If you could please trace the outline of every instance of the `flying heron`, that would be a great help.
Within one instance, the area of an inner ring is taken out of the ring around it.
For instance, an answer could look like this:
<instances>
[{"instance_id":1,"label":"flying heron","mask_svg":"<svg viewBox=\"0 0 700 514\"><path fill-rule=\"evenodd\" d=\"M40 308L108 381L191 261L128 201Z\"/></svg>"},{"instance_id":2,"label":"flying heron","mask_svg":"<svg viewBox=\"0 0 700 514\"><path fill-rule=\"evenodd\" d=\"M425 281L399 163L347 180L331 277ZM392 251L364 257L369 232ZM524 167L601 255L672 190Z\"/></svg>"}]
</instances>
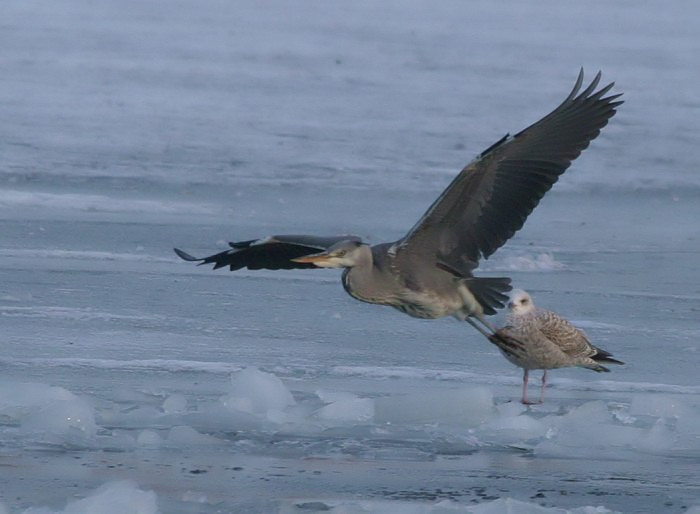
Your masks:
<instances>
[{"instance_id":1,"label":"flying heron","mask_svg":"<svg viewBox=\"0 0 700 514\"><path fill-rule=\"evenodd\" d=\"M587 368L599 372L611 371L601 364L625 364L613 358L611 353L595 346L591 343L584 332L554 312L536 307L530 295L522 290L516 290L511 293L512 299L508 304L510 311L506 325L487 338L499 348L508 361L524 370L523 379L522 404L536 403L528 400L527 392L529 371L535 369L543 369L539 403L544 402L544 394L547 381L547 370L575 366Z\"/></svg>"},{"instance_id":2,"label":"flying heron","mask_svg":"<svg viewBox=\"0 0 700 514\"><path fill-rule=\"evenodd\" d=\"M307 235L281 235L230 243L231 249L200 259L176 248L177 255L185 260L214 265L214 269L228 266L232 271L242 269L344 268L342 283L347 293L361 301L393 307L413 317L431 319L452 315L471 324L487 336L495 330L484 317L505 306L511 286L509 278L474 277L480 258L488 258L522 227L527 217L560 176L599 133L623 102L618 99L620 94L606 95L614 83L596 90L601 76L600 72L582 92L583 74L581 70L572 91L556 109L529 127L513 136L507 135L489 147L463 169L407 234L397 241L370 246L357 236L318 237Z\"/></svg>"}]
</instances>

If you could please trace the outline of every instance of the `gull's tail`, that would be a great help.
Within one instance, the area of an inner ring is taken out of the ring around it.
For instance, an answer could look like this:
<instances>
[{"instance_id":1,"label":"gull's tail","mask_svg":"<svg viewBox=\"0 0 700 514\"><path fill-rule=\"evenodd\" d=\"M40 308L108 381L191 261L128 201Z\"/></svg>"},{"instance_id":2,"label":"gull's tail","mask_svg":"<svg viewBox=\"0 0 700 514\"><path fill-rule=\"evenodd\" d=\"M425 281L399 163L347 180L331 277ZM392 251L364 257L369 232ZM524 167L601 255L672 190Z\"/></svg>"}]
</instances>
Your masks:
<instances>
[{"instance_id":1,"label":"gull's tail","mask_svg":"<svg viewBox=\"0 0 700 514\"><path fill-rule=\"evenodd\" d=\"M625 363L619 360L612 358L612 354L604 350L597 347L594 347L596 351L595 355L591 356L591 359L597 362L602 363L611 364L624 365Z\"/></svg>"}]
</instances>

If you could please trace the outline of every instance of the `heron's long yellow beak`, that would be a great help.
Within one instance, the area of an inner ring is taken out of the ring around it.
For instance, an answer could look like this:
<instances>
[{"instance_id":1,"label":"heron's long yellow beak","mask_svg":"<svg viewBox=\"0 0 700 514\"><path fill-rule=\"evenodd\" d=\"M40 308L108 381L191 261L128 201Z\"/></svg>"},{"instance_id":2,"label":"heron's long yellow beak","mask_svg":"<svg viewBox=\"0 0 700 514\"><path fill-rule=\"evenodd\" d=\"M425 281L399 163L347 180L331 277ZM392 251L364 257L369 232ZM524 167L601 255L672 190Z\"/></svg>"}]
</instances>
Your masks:
<instances>
[{"instance_id":1,"label":"heron's long yellow beak","mask_svg":"<svg viewBox=\"0 0 700 514\"><path fill-rule=\"evenodd\" d=\"M322 253L313 254L292 259L291 260L292 262L303 263L312 263L314 264L326 262L329 258L329 254L326 252L320 252Z\"/></svg>"}]
</instances>

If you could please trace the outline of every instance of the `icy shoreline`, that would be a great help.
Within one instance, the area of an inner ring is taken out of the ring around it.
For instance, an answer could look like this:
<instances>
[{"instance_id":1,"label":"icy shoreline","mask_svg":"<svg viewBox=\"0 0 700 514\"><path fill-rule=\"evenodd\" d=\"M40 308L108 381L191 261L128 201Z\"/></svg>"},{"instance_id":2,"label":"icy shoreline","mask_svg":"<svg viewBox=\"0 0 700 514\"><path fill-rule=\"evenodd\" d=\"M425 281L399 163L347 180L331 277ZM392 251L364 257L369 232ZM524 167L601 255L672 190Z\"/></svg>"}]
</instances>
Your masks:
<instances>
[{"instance_id":1,"label":"icy shoreline","mask_svg":"<svg viewBox=\"0 0 700 514\"><path fill-rule=\"evenodd\" d=\"M282 381L273 374L249 367L233 373L229 385L216 392L200 383L192 393L170 393L151 379L151 391L120 390L108 400L38 383L0 384L0 412L3 467L17 471L22 480L4 487L25 505L29 498L21 493L54 473L40 467L46 455L61 468L64 486L81 475L86 466L97 474L78 489L97 502L126 487L134 505L155 505L155 495L144 490L157 491L158 502L180 512L190 502L201 503L201 512L220 512L221 491L242 486L260 491L283 489L263 503L255 503L251 489L225 500L226 509L286 512L303 504L308 511L390 512L408 495L416 512L509 512L508 508L526 509L515 512L564 512L516 502L536 499L541 504L568 508L574 513L603 512L581 504L587 490L611 511L630 512L628 498L643 494L659 467L673 462L675 481L687 473L686 483L667 490L676 499L657 508L679 513L691 505L698 489L692 485L700 435L700 394L679 395L617 392L608 400L587 400L584 392L554 390L549 404L525 408L513 398L495 398L491 386L422 385L414 389L399 378L391 380L380 394L316 388L320 382L303 378ZM328 497L320 483L314 476L347 472L354 470L345 487L350 491L363 491L364 500ZM373 474L390 470L398 489L369 490L356 475L364 470ZM538 479L517 477L536 462L552 469ZM150 474L158 469L156 474L179 475L175 491ZM425 472L438 475L433 489L408 485L426 479ZM112 483L128 469L136 484ZM437 486L444 481L464 480L465 485ZM109 482L96 492L84 489L100 482ZM369 386L362 377L343 384ZM417 475L401 468L401 462L410 462ZM64 512L83 512L76 503ZM630 486L621 498L618 484ZM518 392L516 384L498 391ZM501 474L496 470L505 464L510 471ZM652 495L645 501L658 502L660 498Z\"/></svg>"}]
</instances>

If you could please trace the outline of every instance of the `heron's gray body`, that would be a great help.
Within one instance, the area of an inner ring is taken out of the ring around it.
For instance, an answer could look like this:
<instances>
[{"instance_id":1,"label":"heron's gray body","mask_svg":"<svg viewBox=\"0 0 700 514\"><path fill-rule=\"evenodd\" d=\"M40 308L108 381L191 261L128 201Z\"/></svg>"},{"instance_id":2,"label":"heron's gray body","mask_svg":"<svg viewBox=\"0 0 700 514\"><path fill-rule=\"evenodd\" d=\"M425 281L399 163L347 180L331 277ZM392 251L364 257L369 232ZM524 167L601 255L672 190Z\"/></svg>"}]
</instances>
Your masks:
<instances>
[{"instance_id":1,"label":"heron's gray body","mask_svg":"<svg viewBox=\"0 0 700 514\"><path fill-rule=\"evenodd\" d=\"M203 258L197 258L175 248L176 253L185 260L214 264L214 269L227 266L232 270L242 269L345 268L342 285L350 295L361 301L393 307L413 317L431 319L452 315L474 324L473 318L481 322L492 334L494 330L484 317L505 306L511 281L506 277L475 277L473 273L481 258L488 258L518 230L543 196L607 123L621 103L616 95L604 96L614 84L597 89L601 73L582 92L583 70L581 70L573 90L558 107L534 124L512 136L507 135L489 147L463 169L404 237L393 243L384 243L370 247L355 236L320 237L303 235L284 235L230 243L231 249Z\"/></svg>"},{"instance_id":2,"label":"heron's gray body","mask_svg":"<svg viewBox=\"0 0 700 514\"><path fill-rule=\"evenodd\" d=\"M342 278L344 288L352 297L365 302L390 306L413 317L427 319L432 319L460 313L465 303L459 291L458 278L448 272L438 269L433 269L433 263L416 262L406 268L407 272L401 274L402 267L399 256L390 250L393 244L385 243L370 247L371 265L346 268ZM470 311L475 313L479 308L471 306Z\"/></svg>"}]
</instances>

